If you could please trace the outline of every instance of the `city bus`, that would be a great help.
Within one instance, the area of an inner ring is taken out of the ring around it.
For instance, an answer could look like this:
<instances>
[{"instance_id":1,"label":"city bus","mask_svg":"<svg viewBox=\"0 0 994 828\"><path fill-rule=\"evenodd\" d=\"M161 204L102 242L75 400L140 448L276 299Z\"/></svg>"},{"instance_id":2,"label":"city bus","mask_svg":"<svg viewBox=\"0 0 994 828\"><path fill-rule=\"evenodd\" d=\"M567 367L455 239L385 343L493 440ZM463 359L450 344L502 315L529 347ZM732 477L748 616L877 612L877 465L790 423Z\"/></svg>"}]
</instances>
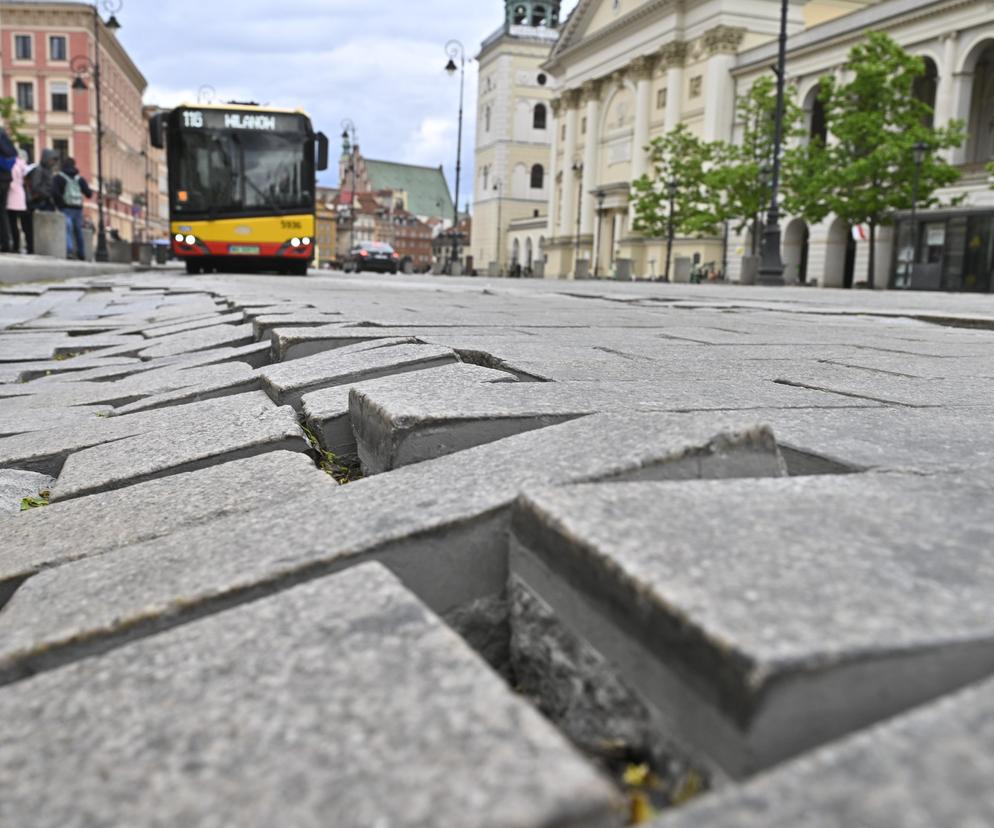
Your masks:
<instances>
[{"instance_id":1,"label":"city bus","mask_svg":"<svg viewBox=\"0 0 994 828\"><path fill-rule=\"evenodd\" d=\"M166 149L168 169L171 241L173 253L185 262L188 274L218 271L270 271L303 276L315 255L315 206L316 172L328 168L328 138L315 130L304 112L238 104L220 105L185 105L157 115L150 122L152 146Z\"/></svg>"}]
</instances>

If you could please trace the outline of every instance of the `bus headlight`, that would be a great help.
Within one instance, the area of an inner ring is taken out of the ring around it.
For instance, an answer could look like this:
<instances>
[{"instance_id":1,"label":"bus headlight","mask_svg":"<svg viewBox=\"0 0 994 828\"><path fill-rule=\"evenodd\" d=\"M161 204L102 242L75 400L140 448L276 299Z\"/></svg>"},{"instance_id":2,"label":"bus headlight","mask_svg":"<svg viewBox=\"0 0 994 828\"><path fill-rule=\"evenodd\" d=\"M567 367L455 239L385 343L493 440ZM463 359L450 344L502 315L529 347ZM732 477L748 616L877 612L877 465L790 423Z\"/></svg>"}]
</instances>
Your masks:
<instances>
[{"instance_id":1,"label":"bus headlight","mask_svg":"<svg viewBox=\"0 0 994 828\"><path fill-rule=\"evenodd\" d=\"M305 237L301 240L304 247L308 246L311 244L311 240L309 237Z\"/></svg>"},{"instance_id":2,"label":"bus headlight","mask_svg":"<svg viewBox=\"0 0 994 828\"><path fill-rule=\"evenodd\" d=\"M181 233L175 235L175 241L180 244L184 243L185 240L185 236Z\"/></svg>"},{"instance_id":3,"label":"bus headlight","mask_svg":"<svg viewBox=\"0 0 994 828\"><path fill-rule=\"evenodd\" d=\"M194 246L196 243L196 238L192 234L186 236L184 240L188 246Z\"/></svg>"},{"instance_id":4,"label":"bus headlight","mask_svg":"<svg viewBox=\"0 0 994 828\"><path fill-rule=\"evenodd\" d=\"M291 247L295 248L299 248L301 245L301 239L295 237L291 239L290 243Z\"/></svg>"}]
</instances>

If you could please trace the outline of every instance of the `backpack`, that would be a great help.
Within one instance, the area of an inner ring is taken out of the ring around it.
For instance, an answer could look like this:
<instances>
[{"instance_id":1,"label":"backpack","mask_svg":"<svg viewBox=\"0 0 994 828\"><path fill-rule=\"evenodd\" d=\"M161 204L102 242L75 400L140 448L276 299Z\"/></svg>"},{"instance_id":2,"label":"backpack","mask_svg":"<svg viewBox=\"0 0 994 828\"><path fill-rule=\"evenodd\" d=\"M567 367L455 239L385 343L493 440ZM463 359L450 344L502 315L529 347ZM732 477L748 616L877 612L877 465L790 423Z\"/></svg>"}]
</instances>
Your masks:
<instances>
[{"instance_id":1,"label":"backpack","mask_svg":"<svg viewBox=\"0 0 994 828\"><path fill-rule=\"evenodd\" d=\"M83 203L83 193L79 181L80 179L78 175L72 178L63 172L58 173L66 181L64 193L62 197L62 201L66 206L71 208L82 207Z\"/></svg>"}]
</instances>

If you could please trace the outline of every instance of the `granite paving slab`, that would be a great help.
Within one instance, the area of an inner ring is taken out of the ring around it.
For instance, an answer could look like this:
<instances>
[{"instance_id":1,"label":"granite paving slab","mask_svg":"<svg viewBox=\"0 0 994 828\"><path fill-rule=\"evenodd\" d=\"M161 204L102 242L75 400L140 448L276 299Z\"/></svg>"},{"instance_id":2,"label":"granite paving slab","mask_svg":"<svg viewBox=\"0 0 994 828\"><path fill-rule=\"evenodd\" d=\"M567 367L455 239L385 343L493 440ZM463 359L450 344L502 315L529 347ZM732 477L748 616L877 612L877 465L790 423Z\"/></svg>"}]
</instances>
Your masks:
<instances>
[{"instance_id":1,"label":"granite paving slab","mask_svg":"<svg viewBox=\"0 0 994 828\"><path fill-rule=\"evenodd\" d=\"M329 476L319 471L305 453L276 451L183 474L174 475L123 489L52 504L46 508L29 511L3 527L3 551L0 555L0 583L21 580L45 569L146 541L245 512L300 503L317 504L340 489ZM8 475L20 476L43 489L49 489L55 481L48 477L26 472L0 471L0 481Z\"/></svg>"},{"instance_id":2,"label":"granite paving slab","mask_svg":"<svg viewBox=\"0 0 994 828\"><path fill-rule=\"evenodd\" d=\"M190 353L223 347L241 347L255 342L253 328L250 323L235 325L220 325L163 337L154 341L153 345L137 351L140 358L147 359Z\"/></svg>"},{"instance_id":3,"label":"granite paving slab","mask_svg":"<svg viewBox=\"0 0 994 828\"><path fill-rule=\"evenodd\" d=\"M994 800L990 795L990 780L994 775L994 682L983 683L836 743L723 794L710 797L653 823L652 828L895 828L934 828L938 826L985 826L994 824Z\"/></svg>"},{"instance_id":4,"label":"granite paving slab","mask_svg":"<svg viewBox=\"0 0 994 828\"><path fill-rule=\"evenodd\" d=\"M361 343L379 339L394 338L415 338L416 330L405 328L399 330L376 327L343 327L340 323L315 327L292 327L285 329L278 327L272 328L269 333L275 361L286 362Z\"/></svg>"},{"instance_id":5,"label":"granite paving slab","mask_svg":"<svg viewBox=\"0 0 994 828\"><path fill-rule=\"evenodd\" d=\"M271 451L284 450L304 452L310 449L292 408L274 406L260 391L228 398L246 400L236 418L218 421L185 419L183 430L173 431L163 428L82 449L68 457L52 490L53 502L125 487L157 478ZM167 410L180 411L187 406L179 406Z\"/></svg>"},{"instance_id":6,"label":"granite paving slab","mask_svg":"<svg viewBox=\"0 0 994 828\"><path fill-rule=\"evenodd\" d=\"M0 438L32 432L42 431L81 422L90 422L93 418L107 416L114 410L109 406L50 407L46 404L35 405L30 397L23 403L21 398L5 399L0 407Z\"/></svg>"},{"instance_id":7,"label":"granite paving slab","mask_svg":"<svg viewBox=\"0 0 994 828\"><path fill-rule=\"evenodd\" d=\"M42 492L49 490L54 481L51 477L33 472L9 469L0 469L0 518L21 513L22 499L37 496ZM2 527L5 549L2 557L7 555L6 547L9 530L6 524ZM0 586L0 596L4 588Z\"/></svg>"},{"instance_id":8,"label":"granite paving slab","mask_svg":"<svg viewBox=\"0 0 994 828\"><path fill-rule=\"evenodd\" d=\"M359 350L328 352L266 367L260 370L264 388L276 402L300 407L302 395L319 389L348 384L371 379L455 363L459 360L451 350L427 345L413 344L391 345L369 348L360 343Z\"/></svg>"},{"instance_id":9,"label":"granite paving slab","mask_svg":"<svg viewBox=\"0 0 994 828\"><path fill-rule=\"evenodd\" d=\"M381 567L372 564L242 606L0 692L0 715L8 723L0 750L0 821L43 828L90 825L281 826L347 825L351 828L390 826L573 828L621 825L616 792L544 720L513 692L455 635Z\"/></svg>"},{"instance_id":10,"label":"granite paving slab","mask_svg":"<svg viewBox=\"0 0 994 828\"><path fill-rule=\"evenodd\" d=\"M646 480L776 476L785 473L771 433L740 416L705 424L687 415L603 415L519 435L443 458L348 484L319 507L302 511L284 506L256 510L37 574L20 587L0 615L0 683L51 667L164 625L177 624L220 603L235 602L375 558L389 566L422 600L461 629L497 662L506 657L506 631L497 603L496 617L479 626L472 607L498 599L507 582L507 537L511 504L525 487L597 480Z\"/></svg>"},{"instance_id":11,"label":"granite paving slab","mask_svg":"<svg viewBox=\"0 0 994 828\"><path fill-rule=\"evenodd\" d=\"M232 312L234 313L218 314L206 318L190 320L186 319L166 325L155 325L142 329L141 333L147 339L156 339L167 336L216 326L222 324L234 325L244 322L245 318L244 314L240 312Z\"/></svg>"},{"instance_id":12,"label":"granite paving slab","mask_svg":"<svg viewBox=\"0 0 994 828\"><path fill-rule=\"evenodd\" d=\"M510 571L553 608L568 629L603 653L653 708L666 734L733 777L745 776L994 673L994 620L989 596L994 585L994 528L984 514L991 490L893 475L863 475L764 480L576 487L531 493L519 503L513 521Z\"/></svg>"}]
</instances>

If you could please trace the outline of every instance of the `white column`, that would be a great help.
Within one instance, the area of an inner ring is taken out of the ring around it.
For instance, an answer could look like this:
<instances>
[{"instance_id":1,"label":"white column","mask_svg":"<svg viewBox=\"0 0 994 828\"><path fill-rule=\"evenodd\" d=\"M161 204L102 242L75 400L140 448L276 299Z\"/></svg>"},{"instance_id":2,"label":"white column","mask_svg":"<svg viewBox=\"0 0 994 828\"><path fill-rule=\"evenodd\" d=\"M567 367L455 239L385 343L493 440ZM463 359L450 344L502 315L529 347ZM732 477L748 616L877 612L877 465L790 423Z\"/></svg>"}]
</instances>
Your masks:
<instances>
[{"instance_id":1,"label":"white column","mask_svg":"<svg viewBox=\"0 0 994 828\"><path fill-rule=\"evenodd\" d=\"M631 180L636 180L646 173L648 165L648 154L646 150L650 133L651 93L652 82L651 78L652 64L647 58L638 58L631 66L636 78L636 99L631 169Z\"/></svg>"},{"instance_id":2,"label":"white column","mask_svg":"<svg viewBox=\"0 0 994 828\"><path fill-rule=\"evenodd\" d=\"M719 53L711 56L707 62L704 83L704 94L705 106L703 136L704 141L730 140L735 106L733 78L731 72L735 62L735 54Z\"/></svg>"},{"instance_id":3,"label":"white column","mask_svg":"<svg viewBox=\"0 0 994 828\"><path fill-rule=\"evenodd\" d=\"M942 35L940 39L943 45L943 57L942 62L938 69L938 81L935 108L935 127L945 127L953 117L952 113L954 108L954 79L956 71L957 48L957 32L949 32Z\"/></svg>"},{"instance_id":4,"label":"white column","mask_svg":"<svg viewBox=\"0 0 994 828\"><path fill-rule=\"evenodd\" d=\"M950 119L960 119L966 126L967 136L962 145L949 151L949 160L951 164L957 165L966 163L968 151L971 143L970 134L970 123L973 93L974 72L961 72L953 75L951 87L950 104Z\"/></svg>"},{"instance_id":5,"label":"white column","mask_svg":"<svg viewBox=\"0 0 994 828\"><path fill-rule=\"evenodd\" d=\"M682 65L672 64L668 66L666 75L667 81L667 95L665 113L665 131L668 133L677 127L681 121L684 78L684 70Z\"/></svg>"},{"instance_id":6,"label":"white column","mask_svg":"<svg viewBox=\"0 0 994 828\"><path fill-rule=\"evenodd\" d=\"M586 131L583 163L584 167L582 185L584 191L581 195L581 234L591 234L593 230L594 208L594 198L588 194L596 186L599 148L600 101L599 96L600 86L598 82L592 81L585 84L584 91L586 98Z\"/></svg>"},{"instance_id":7,"label":"white column","mask_svg":"<svg viewBox=\"0 0 994 828\"><path fill-rule=\"evenodd\" d=\"M559 134L560 130L559 121L559 114L561 106L559 99L550 102L552 138L550 146L551 156L548 172L547 182L548 194L548 236L553 237L558 235L557 182Z\"/></svg>"},{"instance_id":8,"label":"white column","mask_svg":"<svg viewBox=\"0 0 994 828\"><path fill-rule=\"evenodd\" d=\"M564 97L564 101L567 108L565 118L566 133L564 144L563 169L563 197L559 231L560 237L570 237L575 233L576 215L576 197L574 192L576 185L576 176L573 166L576 156L577 147L578 115L577 102L575 93L568 93Z\"/></svg>"}]
</instances>

